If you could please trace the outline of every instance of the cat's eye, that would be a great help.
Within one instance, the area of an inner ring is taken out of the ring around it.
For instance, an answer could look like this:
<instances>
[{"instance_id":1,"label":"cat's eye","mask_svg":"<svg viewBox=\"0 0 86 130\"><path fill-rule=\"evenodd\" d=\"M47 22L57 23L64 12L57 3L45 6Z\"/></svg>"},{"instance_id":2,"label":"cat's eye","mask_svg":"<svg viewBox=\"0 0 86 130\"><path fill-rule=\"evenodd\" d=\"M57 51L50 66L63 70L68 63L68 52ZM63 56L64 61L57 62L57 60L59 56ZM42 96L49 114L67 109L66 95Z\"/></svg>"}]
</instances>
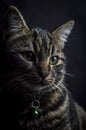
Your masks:
<instances>
[{"instance_id":1,"label":"cat's eye","mask_svg":"<svg viewBox=\"0 0 86 130\"><path fill-rule=\"evenodd\" d=\"M49 59L51 60L49 61L51 65L53 65L57 64L59 59L58 56L53 56Z\"/></svg>"},{"instance_id":2,"label":"cat's eye","mask_svg":"<svg viewBox=\"0 0 86 130\"><path fill-rule=\"evenodd\" d=\"M35 61L35 57L34 53L30 51L25 51L27 52L23 52L22 54L25 59L29 61Z\"/></svg>"}]
</instances>

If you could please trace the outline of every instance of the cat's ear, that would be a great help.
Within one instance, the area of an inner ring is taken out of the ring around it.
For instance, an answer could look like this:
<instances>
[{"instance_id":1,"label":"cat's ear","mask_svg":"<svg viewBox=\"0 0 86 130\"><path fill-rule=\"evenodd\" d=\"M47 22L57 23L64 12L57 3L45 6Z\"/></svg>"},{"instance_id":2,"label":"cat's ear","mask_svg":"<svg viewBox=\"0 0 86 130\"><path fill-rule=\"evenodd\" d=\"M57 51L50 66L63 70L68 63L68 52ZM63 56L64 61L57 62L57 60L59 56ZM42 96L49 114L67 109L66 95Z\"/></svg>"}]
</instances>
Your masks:
<instances>
[{"instance_id":1,"label":"cat's ear","mask_svg":"<svg viewBox=\"0 0 86 130\"><path fill-rule=\"evenodd\" d=\"M24 19L23 18L23 17L18 9L14 6L10 6L8 9L8 10L4 19L3 26L3 30L7 33L14 33L19 31L24 28L28 28L26 24Z\"/></svg>"},{"instance_id":2,"label":"cat's ear","mask_svg":"<svg viewBox=\"0 0 86 130\"><path fill-rule=\"evenodd\" d=\"M72 29L74 25L74 21L72 20L68 22L59 27L52 32L53 37L57 40L63 50L64 47L64 44L67 40L68 37L71 32Z\"/></svg>"}]
</instances>

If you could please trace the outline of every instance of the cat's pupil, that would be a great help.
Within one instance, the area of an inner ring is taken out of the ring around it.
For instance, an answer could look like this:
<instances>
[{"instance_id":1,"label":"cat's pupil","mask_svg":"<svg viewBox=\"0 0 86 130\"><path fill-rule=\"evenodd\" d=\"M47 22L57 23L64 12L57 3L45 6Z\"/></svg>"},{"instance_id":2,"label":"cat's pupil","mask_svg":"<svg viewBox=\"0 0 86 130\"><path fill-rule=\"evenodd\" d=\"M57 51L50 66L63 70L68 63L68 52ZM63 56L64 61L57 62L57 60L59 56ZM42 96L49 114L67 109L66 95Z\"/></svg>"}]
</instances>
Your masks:
<instances>
[{"instance_id":1,"label":"cat's pupil","mask_svg":"<svg viewBox=\"0 0 86 130\"><path fill-rule=\"evenodd\" d=\"M53 65L57 64L58 60L58 56L52 56L50 59L50 64Z\"/></svg>"},{"instance_id":2,"label":"cat's pupil","mask_svg":"<svg viewBox=\"0 0 86 130\"><path fill-rule=\"evenodd\" d=\"M29 51L25 52L23 52L23 56L26 60L31 61L35 61L35 56L33 52Z\"/></svg>"}]
</instances>

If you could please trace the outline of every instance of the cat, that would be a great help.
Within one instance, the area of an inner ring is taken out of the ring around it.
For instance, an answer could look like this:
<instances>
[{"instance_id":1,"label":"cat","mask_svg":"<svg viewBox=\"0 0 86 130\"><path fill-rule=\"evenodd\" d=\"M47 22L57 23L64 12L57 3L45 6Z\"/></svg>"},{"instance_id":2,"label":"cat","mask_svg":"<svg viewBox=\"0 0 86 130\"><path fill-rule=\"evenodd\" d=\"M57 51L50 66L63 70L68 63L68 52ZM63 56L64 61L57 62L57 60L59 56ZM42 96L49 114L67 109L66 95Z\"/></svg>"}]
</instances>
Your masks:
<instances>
[{"instance_id":1,"label":"cat","mask_svg":"<svg viewBox=\"0 0 86 130\"><path fill-rule=\"evenodd\" d=\"M0 65L0 103L0 117L1 121L0 126L0 130L8 129L11 130L86 130L86 114L84 110L78 105L72 97L71 93L67 89L64 82L65 73L65 65L66 59L64 53L64 47L68 37L74 25L74 21L71 20L59 27L50 32L46 30L39 28L39 27L31 29L28 27L23 17L18 9L14 6L10 6L5 16L4 21L2 27L3 30L2 35L2 41L0 55L1 62Z\"/></svg>"}]
</instances>

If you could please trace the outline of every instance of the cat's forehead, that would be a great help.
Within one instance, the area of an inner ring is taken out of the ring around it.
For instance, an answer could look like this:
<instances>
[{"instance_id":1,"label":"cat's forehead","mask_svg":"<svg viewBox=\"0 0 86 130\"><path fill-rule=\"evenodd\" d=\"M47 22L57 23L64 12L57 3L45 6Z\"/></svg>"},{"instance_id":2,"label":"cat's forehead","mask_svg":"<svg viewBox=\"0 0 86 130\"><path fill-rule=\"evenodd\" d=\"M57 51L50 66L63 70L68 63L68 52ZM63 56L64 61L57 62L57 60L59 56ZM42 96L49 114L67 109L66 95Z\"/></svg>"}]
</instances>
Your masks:
<instances>
[{"instance_id":1,"label":"cat's forehead","mask_svg":"<svg viewBox=\"0 0 86 130\"><path fill-rule=\"evenodd\" d=\"M43 40L48 43L50 42L50 33L46 30L40 29L42 28L36 27L38 28L34 28L33 31L34 37L41 43Z\"/></svg>"},{"instance_id":2,"label":"cat's forehead","mask_svg":"<svg viewBox=\"0 0 86 130\"><path fill-rule=\"evenodd\" d=\"M50 50L50 48L53 48L51 47L50 47L52 43L51 40L52 42L51 38L51 34L46 30L40 29L42 28L36 27L38 28L34 28L33 31L33 35L34 39L33 44L34 47L36 52L41 52L42 55L42 53L45 54L49 54Z\"/></svg>"},{"instance_id":3,"label":"cat's forehead","mask_svg":"<svg viewBox=\"0 0 86 130\"><path fill-rule=\"evenodd\" d=\"M52 35L49 31L41 29L42 28L36 27L38 28L34 28L33 31L33 38L34 36L33 47L34 45L36 49L38 49L43 52L43 50L46 54L48 52L46 51L51 51L51 47L54 51L57 51L59 49L57 45L58 44L55 44L56 41L55 40L52 36Z\"/></svg>"}]
</instances>

